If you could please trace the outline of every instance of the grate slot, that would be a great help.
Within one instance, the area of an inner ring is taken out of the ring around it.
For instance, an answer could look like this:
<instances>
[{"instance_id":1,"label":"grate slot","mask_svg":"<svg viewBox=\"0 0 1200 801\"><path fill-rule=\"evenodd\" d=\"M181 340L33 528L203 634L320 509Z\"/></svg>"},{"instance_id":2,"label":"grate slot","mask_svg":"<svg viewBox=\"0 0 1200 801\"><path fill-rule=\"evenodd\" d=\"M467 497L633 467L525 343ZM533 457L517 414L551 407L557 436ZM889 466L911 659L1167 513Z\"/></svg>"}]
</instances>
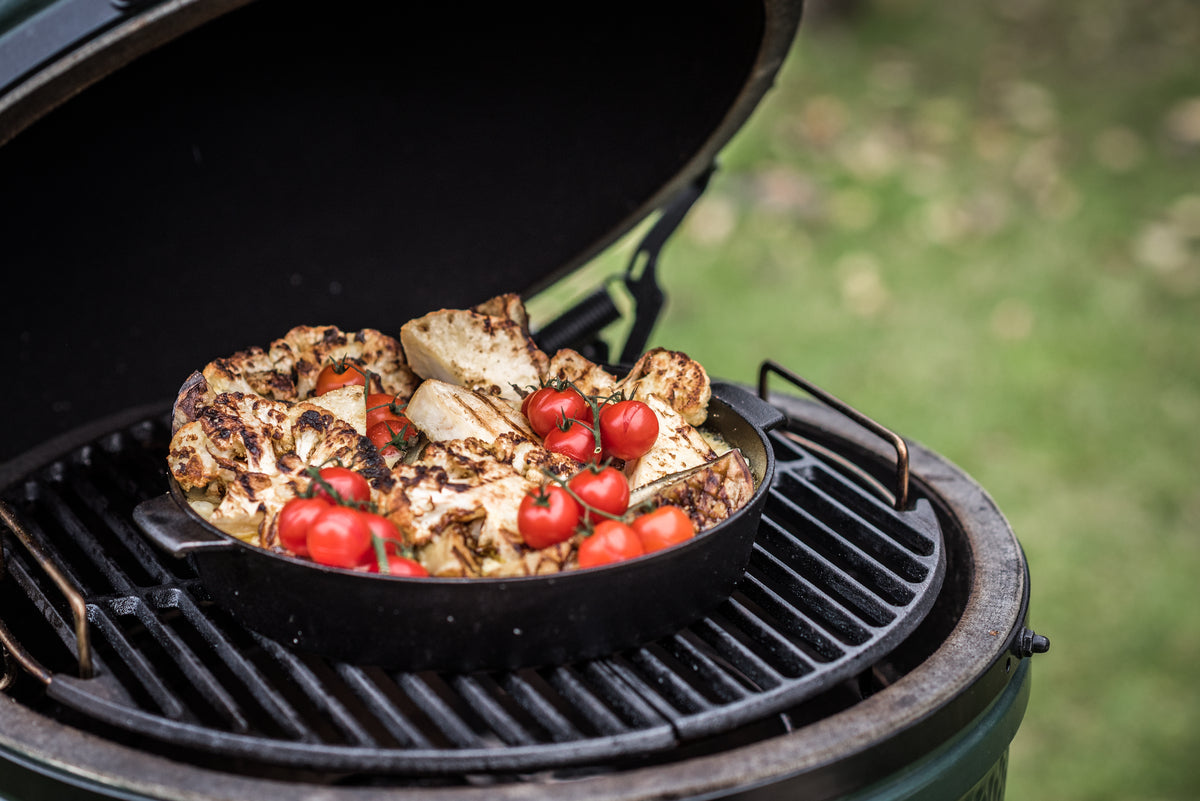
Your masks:
<instances>
[{"instance_id":1,"label":"grate slot","mask_svg":"<svg viewBox=\"0 0 1200 801\"><path fill-rule=\"evenodd\" d=\"M631 682L629 672L615 663L616 659L588 661L581 668L588 682L604 696L610 708L614 710L633 728L644 729L659 725L663 722L662 716L653 705L646 701L647 695L635 686L641 682Z\"/></svg>"},{"instance_id":2,"label":"grate slot","mask_svg":"<svg viewBox=\"0 0 1200 801\"><path fill-rule=\"evenodd\" d=\"M6 583L15 583L56 636L57 642L65 647L70 656L70 664L76 666L76 634L70 612L57 588L41 572L33 573L25 560L24 555L6 547L4 554L4 571L0 576ZM94 611L89 605L88 611L89 622ZM42 581L50 585L48 594ZM6 606L4 614L10 614Z\"/></svg>"},{"instance_id":3,"label":"grate slot","mask_svg":"<svg viewBox=\"0 0 1200 801\"><path fill-rule=\"evenodd\" d=\"M169 570L141 533L131 522L133 508L144 498L129 498L127 503L119 505L113 502L114 482L110 480L119 468L116 464L105 464L104 469L91 474L82 475L73 481L69 488L80 504L94 515L98 525L90 528L91 536L105 546L106 553L114 550L107 545L113 541L121 547L113 555L134 585L149 586L171 580L179 572ZM192 574L187 560L170 560L186 568L189 578Z\"/></svg>"},{"instance_id":4,"label":"grate slot","mask_svg":"<svg viewBox=\"0 0 1200 801\"><path fill-rule=\"evenodd\" d=\"M428 718L441 734L445 736L450 743L460 748L479 748L485 745L472 727L465 721L463 716L450 705L448 698L460 704L461 699L442 683L436 674L421 674L402 673L394 675L397 685Z\"/></svg>"},{"instance_id":5,"label":"grate slot","mask_svg":"<svg viewBox=\"0 0 1200 801\"><path fill-rule=\"evenodd\" d=\"M811 672L815 668L806 658L803 651L780 633L774 620L764 619L760 612L749 605L749 599L735 594L720 610L720 614L741 637L742 641L770 665L771 674L777 678L776 686L787 679L793 679Z\"/></svg>"},{"instance_id":6,"label":"grate slot","mask_svg":"<svg viewBox=\"0 0 1200 801\"><path fill-rule=\"evenodd\" d=\"M539 741L518 718L523 716L523 710L515 708L516 704L505 704L506 695L488 676L473 676L459 675L452 678L451 682L453 686L498 736L503 743L510 745L531 745Z\"/></svg>"},{"instance_id":7,"label":"grate slot","mask_svg":"<svg viewBox=\"0 0 1200 801\"><path fill-rule=\"evenodd\" d=\"M414 715L405 711L405 701L395 684L378 668L363 668L340 663L337 667L338 674L351 690L356 693L374 718L378 720L399 746L418 749L431 749L435 747L414 722Z\"/></svg>"},{"instance_id":8,"label":"grate slot","mask_svg":"<svg viewBox=\"0 0 1200 801\"><path fill-rule=\"evenodd\" d=\"M827 563L844 573L850 580L847 586L860 585L890 604L902 606L913 599L913 590L895 577L889 569L864 552L849 538L842 536L788 497L773 488L767 502L769 516L784 525ZM806 487L802 483L793 486Z\"/></svg>"},{"instance_id":9,"label":"grate slot","mask_svg":"<svg viewBox=\"0 0 1200 801\"><path fill-rule=\"evenodd\" d=\"M500 686L543 727L550 739L555 742L568 742L581 739L584 735L563 711L567 707L552 688L536 670L522 670L503 675Z\"/></svg>"},{"instance_id":10,"label":"grate slot","mask_svg":"<svg viewBox=\"0 0 1200 801\"><path fill-rule=\"evenodd\" d=\"M906 550L921 557L929 557L934 554L936 543L930 535L906 523L904 515L882 504L876 497L841 479L828 469L818 467L811 472L811 479L814 487L826 495L841 508L844 513L863 520ZM920 581L925 577L921 575L912 580Z\"/></svg>"},{"instance_id":11,"label":"grate slot","mask_svg":"<svg viewBox=\"0 0 1200 801\"><path fill-rule=\"evenodd\" d=\"M318 741L316 735L286 698L263 675L256 665L242 654L193 601L187 593L176 590L170 592L156 605L160 608L169 604L181 613L176 619L181 635L187 639L195 652L208 654L212 657L205 661L215 673L219 669L222 676L222 684L242 690L240 703L243 709L261 710L262 715L255 715L259 728L271 735L308 742Z\"/></svg>"},{"instance_id":12,"label":"grate slot","mask_svg":"<svg viewBox=\"0 0 1200 801\"><path fill-rule=\"evenodd\" d=\"M616 666L621 676L646 698L662 701L659 706L669 718L674 719L682 714L697 714L712 709L715 705L687 679L696 677L693 672L677 665L674 659L658 643L630 651L628 656L631 668L627 670L620 666Z\"/></svg>"},{"instance_id":13,"label":"grate slot","mask_svg":"<svg viewBox=\"0 0 1200 801\"><path fill-rule=\"evenodd\" d=\"M561 696L569 700L572 705L592 726L593 730L603 735L615 736L625 732L630 728L600 699L592 691L576 672L568 667L557 667L550 672L550 683Z\"/></svg>"},{"instance_id":14,"label":"grate slot","mask_svg":"<svg viewBox=\"0 0 1200 801\"><path fill-rule=\"evenodd\" d=\"M723 664L719 664L710 647L690 628L663 641L664 645L680 664L686 666L698 679L700 685L709 689L714 699L726 703L736 702L745 698L749 689L733 675L737 671L731 671ZM697 625L703 627L707 621L702 621Z\"/></svg>"},{"instance_id":15,"label":"grate slot","mask_svg":"<svg viewBox=\"0 0 1200 801\"><path fill-rule=\"evenodd\" d=\"M136 585L150 585L158 582L130 552L123 539L114 535L111 515L105 514L102 503L99 510L93 507L79 491L87 487L87 482L81 479L72 481L70 485L57 484L46 488L39 498L39 506L46 510L48 519L56 524L50 532L57 543L69 542L85 556L90 566L95 568L93 583L97 586L107 586L112 593L129 594Z\"/></svg>"},{"instance_id":16,"label":"grate slot","mask_svg":"<svg viewBox=\"0 0 1200 801\"><path fill-rule=\"evenodd\" d=\"M857 550L867 555L890 572L911 583L920 582L929 572L923 564L895 543L894 538L886 535L859 513L860 509L852 510L818 489L813 482L799 481L795 475L783 475L781 482L787 484L788 494L794 504L802 506L810 518L820 521L828 531L852 544ZM827 473L814 469L813 476L826 476L825 484L833 484ZM906 603L912 598L909 590L907 596L899 599L898 604Z\"/></svg>"},{"instance_id":17,"label":"grate slot","mask_svg":"<svg viewBox=\"0 0 1200 801\"><path fill-rule=\"evenodd\" d=\"M753 573L747 573L739 585L741 592L775 622L775 633L789 635L791 643L817 662L830 662L845 654L845 650L826 635L795 607Z\"/></svg>"},{"instance_id":18,"label":"grate slot","mask_svg":"<svg viewBox=\"0 0 1200 801\"><path fill-rule=\"evenodd\" d=\"M190 720L189 708L179 696L167 686L142 643L135 644L119 620L135 613L127 608L119 608L109 611L89 606L89 622L101 636L94 644L99 652L109 651L109 657L104 662L121 685L135 699L146 698L170 720ZM140 601L134 600L133 604L140 605Z\"/></svg>"},{"instance_id":19,"label":"grate slot","mask_svg":"<svg viewBox=\"0 0 1200 801\"><path fill-rule=\"evenodd\" d=\"M47 504L39 492L39 498L31 507L20 509L21 521L29 535L61 570L70 583L81 591L85 597L107 594L114 589L93 558L70 533L63 530L63 511L53 509L53 502Z\"/></svg>"},{"instance_id":20,"label":"grate slot","mask_svg":"<svg viewBox=\"0 0 1200 801\"><path fill-rule=\"evenodd\" d=\"M335 726L337 731L351 743L366 746L375 744L375 740L362 723L360 717L351 712L340 699L335 687L318 677L315 671L298 656L274 641L255 636L261 646L278 664L307 700Z\"/></svg>"},{"instance_id":21,"label":"grate slot","mask_svg":"<svg viewBox=\"0 0 1200 801\"><path fill-rule=\"evenodd\" d=\"M770 521L765 521L749 569L750 575L790 596L792 604L814 623L843 643L859 645L871 636L867 624L884 625L889 619L888 612L874 597L858 590L857 585L836 568L823 560Z\"/></svg>"},{"instance_id":22,"label":"grate slot","mask_svg":"<svg viewBox=\"0 0 1200 801\"><path fill-rule=\"evenodd\" d=\"M723 609L694 625L692 629L703 642L710 646L728 671L757 691L773 689L782 683L783 677L760 657L750 645L739 636L739 632L727 626L721 613Z\"/></svg>"}]
</instances>

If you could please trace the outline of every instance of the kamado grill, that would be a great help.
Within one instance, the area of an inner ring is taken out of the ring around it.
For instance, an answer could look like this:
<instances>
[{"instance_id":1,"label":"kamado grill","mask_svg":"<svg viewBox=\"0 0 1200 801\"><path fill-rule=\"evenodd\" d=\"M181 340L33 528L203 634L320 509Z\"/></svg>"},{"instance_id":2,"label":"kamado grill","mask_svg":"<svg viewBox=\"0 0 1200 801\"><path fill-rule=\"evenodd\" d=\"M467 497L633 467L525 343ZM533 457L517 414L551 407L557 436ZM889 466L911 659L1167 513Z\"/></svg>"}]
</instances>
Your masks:
<instances>
[{"instance_id":1,"label":"kamado grill","mask_svg":"<svg viewBox=\"0 0 1200 801\"><path fill-rule=\"evenodd\" d=\"M633 304L624 352L609 352L598 334L622 316L608 284L534 332L543 349L571 346L600 361L628 362L644 348L664 297L654 278L658 250L706 185L716 155L767 91L794 36L800 3L605 4L596 8L395 8L381 5L179 0L147 2L0 2L0 214L8 289L0 326L33 380L8 388L0 481L0 798L378 799L1002 798L1008 746L1026 709L1030 656L1049 644L1027 628L1027 565L1011 529L983 490L952 464L886 430L782 366L764 360L751 424L765 432L774 469L748 566L728 598L673 633L608 653L503 670L398 670L321 657L250 631L212 598L193 561L170 556L146 537L143 507L165 493L170 395L185 375L214 356L268 341L301 321L389 331L435 307L463 307L508 290L533 295L582 264L654 211L659 213L622 281ZM754 390L722 384L734 399Z\"/></svg>"}]
</instances>

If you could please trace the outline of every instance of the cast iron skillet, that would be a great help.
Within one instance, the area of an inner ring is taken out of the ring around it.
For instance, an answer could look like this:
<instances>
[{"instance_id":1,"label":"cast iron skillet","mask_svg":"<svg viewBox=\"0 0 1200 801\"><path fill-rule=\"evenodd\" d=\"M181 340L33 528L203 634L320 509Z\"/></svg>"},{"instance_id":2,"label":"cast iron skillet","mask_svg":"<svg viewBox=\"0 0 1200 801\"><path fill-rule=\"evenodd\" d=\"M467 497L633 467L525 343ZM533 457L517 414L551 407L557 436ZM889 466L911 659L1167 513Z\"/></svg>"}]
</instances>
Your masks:
<instances>
[{"instance_id":1,"label":"cast iron skillet","mask_svg":"<svg viewBox=\"0 0 1200 801\"><path fill-rule=\"evenodd\" d=\"M783 413L737 385L715 382L706 426L743 452L756 481L756 489L749 503L734 515L687 542L641 558L602 567L543 576L498 578L413 578L362 573L328 567L249 545L217 529L193 511L172 478L170 492L138 505L133 519L156 544L178 557L189 556L207 592L245 626L290 647L343 661L412 671L502 669L562 663L604 655L666 635L698 619L727 597L746 567L776 463L765 433L785 420Z\"/></svg>"}]
</instances>

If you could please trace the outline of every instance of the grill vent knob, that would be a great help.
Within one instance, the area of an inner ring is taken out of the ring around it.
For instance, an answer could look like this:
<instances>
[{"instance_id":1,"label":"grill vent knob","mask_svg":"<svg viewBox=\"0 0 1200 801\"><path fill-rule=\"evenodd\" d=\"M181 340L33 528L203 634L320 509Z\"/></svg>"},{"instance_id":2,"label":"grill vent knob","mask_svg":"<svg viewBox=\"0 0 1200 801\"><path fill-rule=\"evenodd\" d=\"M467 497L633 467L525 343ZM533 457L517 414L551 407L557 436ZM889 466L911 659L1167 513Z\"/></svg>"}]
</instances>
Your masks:
<instances>
[{"instance_id":1,"label":"grill vent knob","mask_svg":"<svg viewBox=\"0 0 1200 801\"><path fill-rule=\"evenodd\" d=\"M1037 634L1029 628L1022 628L1014 644L1014 649L1017 655L1022 658L1029 657L1036 653L1046 653L1050 648L1050 641L1047 637Z\"/></svg>"}]
</instances>

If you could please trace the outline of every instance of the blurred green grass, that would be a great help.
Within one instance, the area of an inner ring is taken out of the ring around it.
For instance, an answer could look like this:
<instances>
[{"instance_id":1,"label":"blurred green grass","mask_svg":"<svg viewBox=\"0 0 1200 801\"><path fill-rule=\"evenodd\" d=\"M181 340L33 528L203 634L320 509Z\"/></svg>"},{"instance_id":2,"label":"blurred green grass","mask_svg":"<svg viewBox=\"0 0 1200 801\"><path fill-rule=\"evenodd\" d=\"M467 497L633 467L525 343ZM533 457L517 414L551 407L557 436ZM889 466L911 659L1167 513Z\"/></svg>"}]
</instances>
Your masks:
<instances>
[{"instance_id":1,"label":"blurred green grass","mask_svg":"<svg viewBox=\"0 0 1200 801\"><path fill-rule=\"evenodd\" d=\"M752 382L762 357L779 360L909 437L944 454L985 486L1009 518L1030 559L1034 626L1054 642L1051 652L1036 659L1031 707L1011 749L1009 799L1188 799L1200 797L1200 700L1195 673L1200 660L1200 629L1195 576L1200 575L1200 491L1196 490L1200 429L1200 4L1179 0L1133 4L1104 0L1025 0L989 5L892 0L812 7L776 87L726 152L709 191L664 254L660 269L671 300L652 343L685 349L720 377ZM633 237L579 275L583 283L623 268Z\"/></svg>"}]
</instances>

